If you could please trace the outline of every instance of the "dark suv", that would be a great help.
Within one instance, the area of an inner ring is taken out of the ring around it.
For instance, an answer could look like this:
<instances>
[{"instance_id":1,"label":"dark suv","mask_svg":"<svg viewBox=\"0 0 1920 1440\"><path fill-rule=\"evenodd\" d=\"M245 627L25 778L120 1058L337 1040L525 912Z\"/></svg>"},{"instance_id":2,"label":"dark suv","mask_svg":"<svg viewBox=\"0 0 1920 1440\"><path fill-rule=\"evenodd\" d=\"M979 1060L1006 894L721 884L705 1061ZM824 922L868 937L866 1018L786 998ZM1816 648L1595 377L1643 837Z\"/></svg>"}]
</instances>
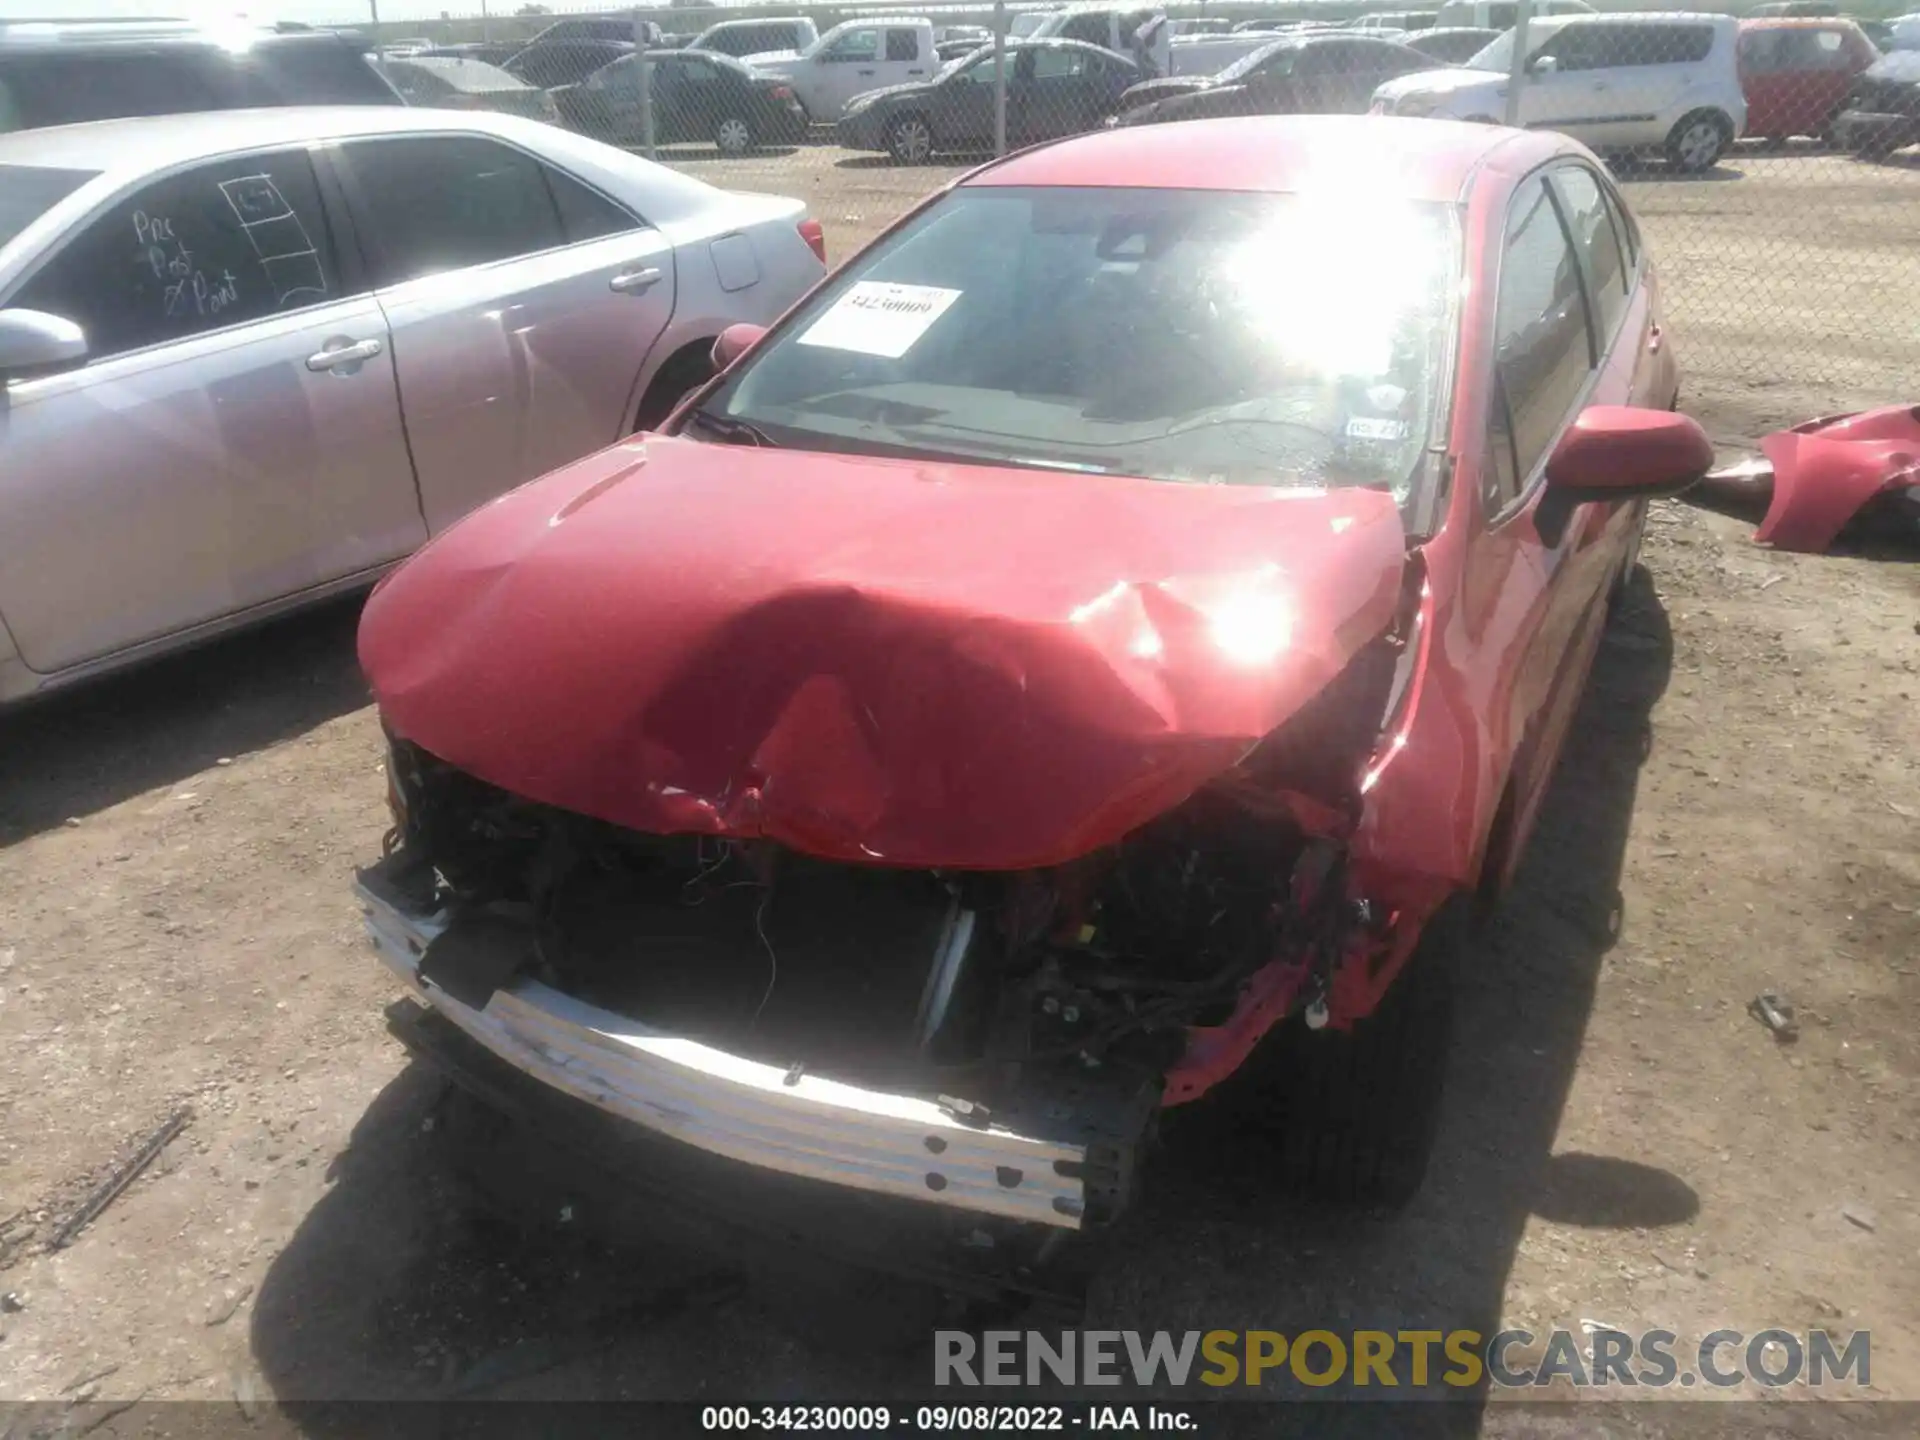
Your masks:
<instances>
[{"instance_id":1,"label":"dark suv","mask_svg":"<svg viewBox=\"0 0 1920 1440\"><path fill-rule=\"evenodd\" d=\"M81 24L0 23L0 132L117 118L241 108L317 104L401 104L401 98L367 61L364 42L339 33L319 31L249 30L215 35L203 28L127 22L97 22Z\"/></svg>"}]
</instances>

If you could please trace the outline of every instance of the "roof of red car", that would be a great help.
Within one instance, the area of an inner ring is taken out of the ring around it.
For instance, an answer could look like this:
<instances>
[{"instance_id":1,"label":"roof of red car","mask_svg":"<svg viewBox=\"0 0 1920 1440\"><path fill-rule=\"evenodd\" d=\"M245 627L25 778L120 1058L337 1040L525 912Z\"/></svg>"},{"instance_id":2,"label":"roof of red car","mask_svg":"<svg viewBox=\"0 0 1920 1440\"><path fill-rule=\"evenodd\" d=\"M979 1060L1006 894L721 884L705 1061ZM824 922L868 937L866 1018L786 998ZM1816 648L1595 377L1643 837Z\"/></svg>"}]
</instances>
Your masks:
<instances>
[{"instance_id":1,"label":"roof of red car","mask_svg":"<svg viewBox=\"0 0 1920 1440\"><path fill-rule=\"evenodd\" d=\"M1477 166L1496 149L1514 152L1501 158L1529 162L1575 146L1550 132L1520 131L1481 124L1401 117L1314 115L1250 117L1119 127L1036 148L984 167L961 183L974 186L1100 186L1288 193L1328 187L1362 187L1415 200L1455 202Z\"/></svg>"}]
</instances>

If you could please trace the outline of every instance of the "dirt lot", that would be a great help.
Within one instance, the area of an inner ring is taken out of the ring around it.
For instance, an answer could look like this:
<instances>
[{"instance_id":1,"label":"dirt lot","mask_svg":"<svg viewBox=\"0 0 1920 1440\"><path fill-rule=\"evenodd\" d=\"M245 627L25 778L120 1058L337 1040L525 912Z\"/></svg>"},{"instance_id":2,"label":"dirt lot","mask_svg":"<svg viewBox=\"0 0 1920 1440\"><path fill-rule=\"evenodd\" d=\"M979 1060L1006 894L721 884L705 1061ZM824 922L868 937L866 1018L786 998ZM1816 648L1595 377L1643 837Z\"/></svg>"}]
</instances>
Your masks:
<instances>
[{"instance_id":1,"label":"dirt lot","mask_svg":"<svg viewBox=\"0 0 1920 1440\"><path fill-rule=\"evenodd\" d=\"M1753 548L1739 522L1669 504L1657 509L1644 557L1650 576L1610 635L1519 887L1470 978L1437 1168L1414 1209L1393 1224L1293 1205L1273 1194L1258 1150L1197 1118L1174 1129L1143 1206L1091 1293L1088 1325L1152 1328L1622 1326L1873 1329L1873 1394L1920 1398L1920 574L1883 559L1781 557ZM925 1351L874 1350L892 1312L833 1266L776 1269L691 1242L672 1207L636 1206L611 1256L560 1219L523 1234L480 1219L446 1178L435 1083L406 1065L380 1018L394 992L364 947L346 882L384 830L379 733L352 658L353 606L340 606L0 721L0 847L0 1228L16 1310L0 1314L0 1398L545 1397L857 1398L918 1393L930 1374ZM1812 413L1896 397L1920 367L1920 333L1888 339L1891 312L1912 332L1920 172L1739 157L1719 180L1631 185L1669 283L1692 409L1727 442ZM946 170L899 171L824 151L694 167L745 186L810 194L843 255ZM40 1247L90 1182L182 1102L195 1116L152 1169L64 1252ZM1792 998L1805 1033L1780 1046L1744 1009L1762 989ZM1753 226L1792 212L1803 237L1761 254Z\"/></svg>"}]
</instances>

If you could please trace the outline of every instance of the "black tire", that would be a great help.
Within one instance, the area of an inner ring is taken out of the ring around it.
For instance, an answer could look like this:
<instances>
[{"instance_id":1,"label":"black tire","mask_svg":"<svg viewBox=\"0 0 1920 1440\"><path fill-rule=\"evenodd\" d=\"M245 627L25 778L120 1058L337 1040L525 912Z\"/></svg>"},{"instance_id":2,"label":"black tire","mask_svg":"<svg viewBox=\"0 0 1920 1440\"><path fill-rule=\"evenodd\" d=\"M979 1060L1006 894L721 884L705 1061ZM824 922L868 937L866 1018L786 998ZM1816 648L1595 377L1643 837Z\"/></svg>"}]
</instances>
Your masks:
<instances>
[{"instance_id":1,"label":"black tire","mask_svg":"<svg viewBox=\"0 0 1920 1440\"><path fill-rule=\"evenodd\" d=\"M1444 906L1428 925L1413 954L1374 1013L1346 1032L1309 1029L1300 1015L1293 1016L1262 1043L1274 1051L1262 1077L1263 1123L1273 1128L1288 1182L1319 1198L1389 1211L1403 1208L1419 1191L1437 1133L1452 1027L1454 970L1469 933L1472 916L1470 897L1462 896Z\"/></svg>"},{"instance_id":2,"label":"black tire","mask_svg":"<svg viewBox=\"0 0 1920 1440\"><path fill-rule=\"evenodd\" d=\"M684 348L664 363L641 400L634 424L634 433L655 429L689 393L710 379L714 373L710 354L711 340Z\"/></svg>"},{"instance_id":3,"label":"black tire","mask_svg":"<svg viewBox=\"0 0 1920 1440\"><path fill-rule=\"evenodd\" d=\"M1668 163L1682 174L1703 174L1714 168L1732 141L1732 125L1725 115L1713 110L1698 110L1682 116L1669 133L1663 147Z\"/></svg>"},{"instance_id":4,"label":"black tire","mask_svg":"<svg viewBox=\"0 0 1920 1440\"><path fill-rule=\"evenodd\" d=\"M932 159L933 137L931 127L925 116L915 113L909 113L897 117L888 123L885 136L888 152L897 163L909 165L926 164Z\"/></svg>"}]
</instances>

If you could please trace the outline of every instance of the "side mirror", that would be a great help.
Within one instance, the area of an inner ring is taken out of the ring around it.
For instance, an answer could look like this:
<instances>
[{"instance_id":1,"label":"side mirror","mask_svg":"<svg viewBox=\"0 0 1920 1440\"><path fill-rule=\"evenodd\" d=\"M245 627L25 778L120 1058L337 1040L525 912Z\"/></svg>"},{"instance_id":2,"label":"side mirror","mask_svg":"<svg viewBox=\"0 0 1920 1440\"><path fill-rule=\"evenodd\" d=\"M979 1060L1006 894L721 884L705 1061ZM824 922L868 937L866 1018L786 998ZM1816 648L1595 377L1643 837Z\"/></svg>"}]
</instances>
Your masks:
<instances>
[{"instance_id":1,"label":"side mirror","mask_svg":"<svg viewBox=\"0 0 1920 1440\"><path fill-rule=\"evenodd\" d=\"M711 352L711 364L716 373L723 371L760 341L766 333L766 327L747 323L740 323L728 327L719 334L714 343Z\"/></svg>"},{"instance_id":2,"label":"side mirror","mask_svg":"<svg viewBox=\"0 0 1920 1440\"><path fill-rule=\"evenodd\" d=\"M1696 421L1677 412L1625 406L1591 406L1582 411L1562 437L1546 463L1547 486L1574 501L1622 500L1681 493L1703 477L1714 463L1713 445Z\"/></svg>"},{"instance_id":3,"label":"side mirror","mask_svg":"<svg viewBox=\"0 0 1920 1440\"><path fill-rule=\"evenodd\" d=\"M83 328L73 322L48 313L22 308L0 310L0 377L18 377L84 360L89 352Z\"/></svg>"},{"instance_id":4,"label":"side mirror","mask_svg":"<svg viewBox=\"0 0 1920 1440\"><path fill-rule=\"evenodd\" d=\"M1530 73L1537 74L1555 74L1559 68L1557 58L1551 55L1540 55L1533 58L1528 64L1527 68Z\"/></svg>"}]
</instances>

